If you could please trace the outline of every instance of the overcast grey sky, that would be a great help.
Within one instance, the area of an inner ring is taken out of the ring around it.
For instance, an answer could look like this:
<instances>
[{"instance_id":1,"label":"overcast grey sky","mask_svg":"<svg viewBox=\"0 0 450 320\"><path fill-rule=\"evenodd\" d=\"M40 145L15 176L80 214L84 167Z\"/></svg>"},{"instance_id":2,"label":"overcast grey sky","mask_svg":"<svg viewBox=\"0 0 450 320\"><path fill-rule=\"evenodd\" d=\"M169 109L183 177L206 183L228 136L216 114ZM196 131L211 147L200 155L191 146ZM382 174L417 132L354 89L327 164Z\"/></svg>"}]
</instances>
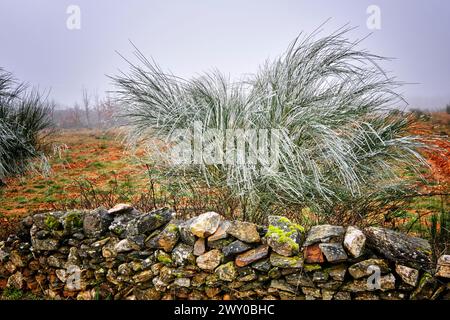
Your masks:
<instances>
[{"instance_id":1,"label":"overcast grey sky","mask_svg":"<svg viewBox=\"0 0 450 320\"><path fill-rule=\"evenodd\" d=\"M0 66L13 73L17 78L43 90L51 90L50 96L63 105L70 105L80 100L82 87L98 92L101 97L111 87L110 80L105 76L116 74L118 69L127 70L127 65L116 51L131 59L133 50L130 40L148 57L152 57L163 67L184 78L215 68L233 77L254 72L259 64L282 53L300 31L311 32L329 18L333 18L325 27L325 33L330 32L346 23L359 27L349 35L356 39L372 33L361 45L374 53L397 58L385 66L400 80L419 84L404 86L403 93L412 106L441 107L450 102L450 1L434 0L423 1L399 0L305 1L295 0L187 0L152 1L136 0L122 1L116 0L0 0ZM69 30L65 24L70 15L65 12L69 5L78 5L81 11L81 29ZM365 24L370 15L366 11L369 5L377 5L381 11L381 29L371 30Z\"/></svg>"}]
</instances>

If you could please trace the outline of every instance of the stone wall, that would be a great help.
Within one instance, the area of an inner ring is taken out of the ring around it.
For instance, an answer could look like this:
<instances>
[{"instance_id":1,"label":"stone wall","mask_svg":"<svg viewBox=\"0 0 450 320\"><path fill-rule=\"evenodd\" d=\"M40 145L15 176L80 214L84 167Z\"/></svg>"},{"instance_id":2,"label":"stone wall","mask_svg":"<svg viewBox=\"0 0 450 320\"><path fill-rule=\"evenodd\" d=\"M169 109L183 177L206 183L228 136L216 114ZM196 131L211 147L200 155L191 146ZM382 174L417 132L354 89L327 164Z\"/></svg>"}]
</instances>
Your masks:
<instances>
[{"instance_id":1,"label":"stone wall","mask_svg":"<svg viewBox=\"0 0 450 320\"><path fill-rule=\"evenodd\" d=\"M176 219L175 213L167 208L148 213L141 213L127 205L118 205L110 210L102 208L92 211L54 212L25 217L21 232L0 243L0 288L9 287L28 291L54 299L66 298L81 299L322 299L450 299L450 256L442 256L436 266L431 262L431 247L427 241L382 228L370 227L362 231L355 227L319 225L307 230L283 217L269 215L267 227L246 222L225 220L218 213L208 212L186 221Z\"/></svg>"}]
</instances>

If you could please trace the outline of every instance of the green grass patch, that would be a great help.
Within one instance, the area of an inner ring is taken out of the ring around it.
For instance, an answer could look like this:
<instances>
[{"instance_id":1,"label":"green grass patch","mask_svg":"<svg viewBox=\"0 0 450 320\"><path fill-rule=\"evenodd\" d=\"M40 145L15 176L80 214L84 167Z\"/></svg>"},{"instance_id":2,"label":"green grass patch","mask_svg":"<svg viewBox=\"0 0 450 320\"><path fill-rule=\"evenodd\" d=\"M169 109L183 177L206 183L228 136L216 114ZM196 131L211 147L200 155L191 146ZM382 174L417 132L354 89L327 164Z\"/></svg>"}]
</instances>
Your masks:
<instances>
[{"instance_id":1,"label":"green grass patch","mask_svg":"<svg viewBox=\"0 0 450 320\"><path fill-rule=\"evenodd\" d=\"M103 163L98 161L95 161L91 163L87 166L91 168L101 169L106 167L107 166Z\"/></svg>"}]
</instances>

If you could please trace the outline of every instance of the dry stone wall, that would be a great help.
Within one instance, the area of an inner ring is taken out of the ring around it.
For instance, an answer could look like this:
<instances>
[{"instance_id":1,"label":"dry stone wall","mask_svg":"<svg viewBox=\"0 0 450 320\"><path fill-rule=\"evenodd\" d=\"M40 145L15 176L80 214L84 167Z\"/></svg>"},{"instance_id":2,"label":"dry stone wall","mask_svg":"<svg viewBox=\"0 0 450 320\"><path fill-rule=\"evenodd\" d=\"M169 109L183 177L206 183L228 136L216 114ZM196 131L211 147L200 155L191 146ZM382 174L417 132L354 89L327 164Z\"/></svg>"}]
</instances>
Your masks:
<instances>
[{"instance_id":1,"label":"dry stone wall","mask_svg":"<svg viewBox=\"0 0 450 320\"><path fill-rule=\"evenodd\" d=\"M120 204L109 210L102 208L85 212L79 211L46 213L25 217L21 232L0 243L0 288L12 288L29 291L53 299L69 298L78 299L309 299L347 300L356 299L450 299L450 256L443 255L436 265L432 263L430 246L428 241L374 226L363 230L351 226L317 225L308 230L281 216L269 216L267 227L247 222L227 220L217 213L208 212L186 221L177 219L174 212L165 208L144 214L127 205Z\"/></svg>"}]
</instances>

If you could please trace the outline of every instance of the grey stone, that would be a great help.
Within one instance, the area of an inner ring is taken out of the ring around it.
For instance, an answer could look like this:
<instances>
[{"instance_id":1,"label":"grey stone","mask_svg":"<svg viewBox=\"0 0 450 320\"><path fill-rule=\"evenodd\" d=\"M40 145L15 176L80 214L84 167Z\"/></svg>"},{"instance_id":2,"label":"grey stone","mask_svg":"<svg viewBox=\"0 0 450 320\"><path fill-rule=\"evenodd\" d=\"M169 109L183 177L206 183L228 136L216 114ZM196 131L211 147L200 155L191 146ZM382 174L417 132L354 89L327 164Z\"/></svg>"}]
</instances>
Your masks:
<instances>
[{"instance_id":1,"label":"grey stone","mask_svg":"<svg viewBox=\"0 0 450 320\"><path fill-rule=\"evenodd\" d=\"M268 245L262 245L256 248L240 254L236 257L235 262L238 267L243 267L248 265L254 262L264 258L267 257L268 253L269 253L269 249Z\"/></svg>"},{"instance_id":2,"label":"grey stone","mask_svg":"<svg viewBox=\"0 0 450 320\"><path fill-rule=\"evenodd\" d=\"M126 211L122 213L118 214L112 214L113 216L113 220L109 227L109 230L121 238L125 238L127 236L127 232L128 224L133 220L139 217L140 216L140 212L136 210L132 209L131 211Z\"/></svg>"},{"instance_id":3,"label":"grey stone","mask_svg":"<svg viewBox=\"0 0 450 320\"><path fill-rule=\"evenodd\" d=\"M427 240L411 236L388 229L377 227L369 227L363 230L367 238L367 246L388 259L402 264L403 265L418 269L431 270L431 246Z\"/></svg>"},{"instance_id":4,"label":"grey stone","mask_svg":"<svg viewBox=\"0 0 450 320\"><path fill-rule=\"evenodd\" d=\"M222 251L226 257L227 257L244 252L252 248L251 246L239 240L235 240L237 241L234 241L228 245L222 248Z\"/></svg>"},{"instance_id":5,"label":"grey stone","mask_svg":"<svg viewBox=\"0 0 450 320\"><path fill-rule=\"evenodd\" d=\"M162 208L151 212L142 214L137 217L129 222L127 228L127 237L135 235L149 235L153 231L158 228L168 223L172 219L175 214L175 212L167 208Z\"/></svg>"},{"instance_id":6,"label":"grey stone","mask_svg":"<svg viewBox=\"0 0 450 320\"><path fill-rule=\"evenodd\" d=\"M179 266L183 266L190 263L194 261L194 257L192 253L194 249L190 246L184 243L180 243L173 249L172 254L172 259L178 267Z\"/></svg>"},{"instance_id":7,"label":"grey stone","mask_svg":"<svg viewBox=\"0 0 450 320\"><path fill-rule=\"evenodd\" d=\"M344 261L348 258L346 253L344 249L340 243L320 243L319 247L324 255L328 262L335 263Z\"/></svg>"},{"instance_id":8,"label":"grey stone","mask_svg":"<svg viewBox=\"0 0 450 320\"><path fill-rule=\"evenodd\" d=\"M35 235L37 231L37 230L36 226L33 226L30 231L31 239L33 250L38 251L55 251L59 248L60 242L58 239L51 238L43 239L38 239Z\"/></svg>"},{"instance_id":9,"label":"grey stone","mask_svg":"<svg viewBox=\"0 0 450 320\"><path fill-rule=\"evenodd\" d=\"M194 235L191 231L190 229L190 225L195 219L195 217L185 221L184 221L179 224L179 228L180 238L183 243L193 246L196 240Z\"/></svg>"},{"instance_id":10,"label":"grey stone","mask_svg":"<svg viewBox=\"0 0 450 320\"><path fill-rule=\"evenodd\" d=\"M140 248L137 244L132 241L128 239L123 239L116 244L114 250L118 253L122 253L131 251L135 250L139 250Z\"/></svg>"},{"instance_id":11,"label":"grey stone","mask_svg":"<svg viewBox=\"0 0 450 320\"><path fill-rule=\"evenodd\" d=\"M109 227L113 220L113 216L109 215L108 211L105 208L101 207L88 213L84 215L83 226L84 232L87 237L92 238L98 238L102 236L107 232Z\"/></svg>"},{"instance_id":12,"label":"grey stone","mask_svg":"<svg viewBox=\"0 0 450 320\"><path fill-rule=\"evenodd\" d=\"M304 247L309 246L316 243L323 242L335 242L342 239L346 230L341 226L337 226L325 224L326 225L317 225L312 227L309 231L305 241L303 244Z\"/></svg>"},{"instance_id":13,"label":"grey stone","mask_svg":"<svg viewBox=\"0 0 450 320\"><path fill-rule=\"evenodd\" d=\"M251 264L252 268L258 271L264 272L268 272L270 270L272 266L269 259L264 259L255 262Z\"/></svg>"},{"instance_id":14,"label":"grey stone","mask_svg":"<svg viewBox=\"0 0 450 320\"><path fill-rule=\"evenodd\" d=\"M195 242L193 252L195 256L199 256L205 253L206 251L205 239L203 238L198 238Z\"/></svg>"},{"instance_id":15,"label":"grey stone","mask_svg":"<svg viewBox=\"0 0 450 320\"><path fill-rule=\"evenodd\" d=\"M366 240L366 237L362 231L355 227L351 226L350 225L347 229L344 239L344 246L348 253L349 252L351 256L356 258L362 255L364 248Z\"/></svg>"},{"instance_id":16,"label":"grey stone","mask_svg":"<svg viewBox=\"0 0 450 320\"><path fill-rule=\"evenodd\" d=\"M373 274L375 269L373 268L379 268L381 274L385 274L389 272L390 272L390 270L386 261L382 259L368 259L354 264L348 268L349 273L351 274L353 278L358 279L364 277L369 276Z\"/></svg>"}]
</instances>

